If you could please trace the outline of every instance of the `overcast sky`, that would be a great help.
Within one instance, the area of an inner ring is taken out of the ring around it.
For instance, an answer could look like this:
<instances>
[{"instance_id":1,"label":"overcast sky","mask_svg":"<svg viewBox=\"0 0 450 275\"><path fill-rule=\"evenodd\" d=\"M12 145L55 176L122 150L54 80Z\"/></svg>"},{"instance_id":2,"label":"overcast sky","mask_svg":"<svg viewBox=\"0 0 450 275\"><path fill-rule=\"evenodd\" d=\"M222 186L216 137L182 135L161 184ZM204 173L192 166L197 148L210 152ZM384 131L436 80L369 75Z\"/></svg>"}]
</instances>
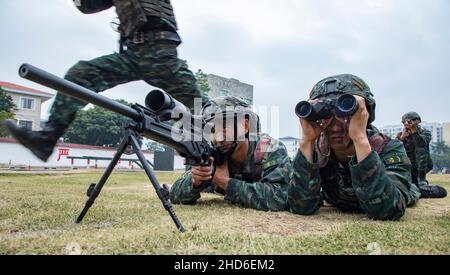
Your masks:
<instances>
[{"instance_id":1,"label":"overcast sky","mask_svg":"<svg viewBox=\"0 0 450 275\"><path fill-rule=\"evenodd\" d=\"M194 72L200 69L206 72L237 79L254 86L255 106L280 107L280 136L298 136L298 122L293 110L297 102L306 98L313 85L325 77L336 74L351 73L362 77L371 87L377 101L377 119L374 124L380 126L399 123L402 114L413 110L419 112L427 122L450 122L450 0L208 0L172 0L183 41L179 49L179 57L186 60ZM116 16L113 8L95 15L84 15L75 8L71 0L0 0L1 57L0 80L16 83L50 92L49 90L17 76L17 70L21 63L27 62L61 76L79 60L88 60L117 51L117 35L108 24ZM143 103L146 93L152 89L142 81L119 86L103 94L109 97ZM43 113L47 112L48 102Z\"/></svg>"}]
</instances>

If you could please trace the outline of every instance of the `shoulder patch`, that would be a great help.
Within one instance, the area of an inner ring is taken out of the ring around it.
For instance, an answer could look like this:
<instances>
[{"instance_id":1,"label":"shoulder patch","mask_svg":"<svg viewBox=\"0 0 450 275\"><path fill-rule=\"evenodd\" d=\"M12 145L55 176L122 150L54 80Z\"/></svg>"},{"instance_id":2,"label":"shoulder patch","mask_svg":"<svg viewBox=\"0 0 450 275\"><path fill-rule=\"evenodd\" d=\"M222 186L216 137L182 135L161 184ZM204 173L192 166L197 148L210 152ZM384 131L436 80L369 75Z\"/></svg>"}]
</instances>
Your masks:
<instances>
[{"instance_id":1,"label":"shoulder patch","mask_svg":"<svg viewBox=\"0 0 450 275\"><path fill-rule=\"evenodd\" d=\"M393 155L395 156L390 156L384 159L384 162L388 165L403 164L407 162L407 161L403 155Z\"/></svg>"},{"instance_id":2,"label":"shoulder patch","mask_svg":"<svg viewBox=\"0 0 450 275\"><path fill-rule=\"evenodd\" d=\"M273 160L263 163L262 167L265 171L266 170L274 166L278 165L278 162L276 160Z\"/></svg>"}]
</instances>

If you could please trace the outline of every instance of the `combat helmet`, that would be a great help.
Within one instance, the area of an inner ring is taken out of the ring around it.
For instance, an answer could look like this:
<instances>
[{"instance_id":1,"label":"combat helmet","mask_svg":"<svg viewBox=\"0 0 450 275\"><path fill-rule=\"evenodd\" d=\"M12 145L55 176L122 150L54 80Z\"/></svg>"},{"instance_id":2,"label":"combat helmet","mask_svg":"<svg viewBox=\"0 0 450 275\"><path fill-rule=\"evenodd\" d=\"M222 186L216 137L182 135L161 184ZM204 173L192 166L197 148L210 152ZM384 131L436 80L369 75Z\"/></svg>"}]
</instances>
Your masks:
<instances>
[{"instance_id":1,"label":"combat helmet","mask_svg":"<svg viewBox=\"0 0 450 275\"><path fill-rule=\"evenodd\" d=\"M250 131L248 135L258 135L261 127L259 117L256 113L253 112L249 104L243 100L237 97L233 96L225 96L213 99L207 102L204 106L202 110L202 118L205 123L210 123L217 118L221 119L225 119L236 118L240 116L249 119L250 125Z\"/></svg>"},{"instance_id":2,"label":"combat helmet","mask_svg":"<svg viewBox=\"0 0 450 275\"><path fill-rule=\"evenodd\" d=\"M408 121L419 120L421 123L422 121L422 120L419 114L415 112L410 112L406 114L402 117L402 122Z\"/></svg>"},{"instance_id":3,"label":"combat helmet","mask_svg":"<svg viewBox=\"0 0 450 275\"><path fill-rule=\"evenodd\" d=\"M354 75L350 74L342 74L339 75L328 77L318 82L313 88L310 94L310 100L318 99L324 97L335 95L349 94L361 96L361 97L365 98L366 104L367 109L370 115L368 125L375 121L375 116L376 102L370 89L366 82L360 78Z\"/></svg>"}]
</instances>

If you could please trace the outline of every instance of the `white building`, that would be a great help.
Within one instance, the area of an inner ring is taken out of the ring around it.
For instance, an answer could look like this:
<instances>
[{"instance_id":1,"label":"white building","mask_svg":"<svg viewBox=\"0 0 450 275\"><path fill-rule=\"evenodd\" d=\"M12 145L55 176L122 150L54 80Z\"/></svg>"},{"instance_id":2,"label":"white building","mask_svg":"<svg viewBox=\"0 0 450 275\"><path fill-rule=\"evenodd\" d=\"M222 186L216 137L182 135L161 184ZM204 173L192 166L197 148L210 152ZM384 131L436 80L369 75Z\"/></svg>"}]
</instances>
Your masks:
<instances>
[{"instance_id":1,"label":"white building","mask_svg":"<svg viewBox=\"0 0 450 275\"><path fill-rule=\"evenodd\" d=\"M41 130L40 120L41 112L41 105L46 101L52 98L53 94L48 93L26 87L7 82L0 82L0 86L6 93L12 97L13 101L17 108L14 113L17 120L18 125L22 126L35 131L37 130Z\"/></svg>"},{"instance_id":2,"label":"white building","mask_svg":"<svg viewBox=\"0 0 450 275\"><path fill-rule=\"evenodd\" d=\"M299 147L300 139L293 137L283 137L285 138L280 138L279 141L280 141L285 145L288 152L289 157L292 159L294 159L299 149Z\"/></svg>"},{"instance_id":3,"label":"white building","mask_svg":"<svg viewBox=\"0 0 450 275\"><path fill-rule=\"evenodd\" d=\"M420 126L428 130L432 133L432 143L444 141L444 132L443 125L439 123L434 123L422 122ZM402 132L404 128L404 126L400 124L398 125L385 126L379 129L384 134L392 138L395 138L397 134Z\"/></svg>"},{"instance_id":4,"label":"white building","mask_svg":"<svg viewBox=\"0 0 450 275\"><path fill-rule=\"evenodd\" d=\"M58 143L53 153L47 162L43 162L32 154L29 150L20 144L12 138L0 138L0 167L7 168L15 168L28 169L32 167L57 168L104 168L108 166L116 152L116 148L111 148L78 144ZM121 161L118 163L117 168L126 169L139 169L138 159L134 153L133 155L123 155ZM175 154L174 167L175 170L185 170L184 158ZM144 155L152 164L154 160L154 153L149 151L144 151Z\"/></svg>"},{"instance_id":5,"label":"white building","mask_svg":"<svg viewBox=\"0 0 450 275\"><path fill-rule=\"evenodd\" d=\"M445 122L447 123L443 123L443 135L444 141L446 144L446 145L450 146L450 122Z\"/></svg>"}]
</instances>

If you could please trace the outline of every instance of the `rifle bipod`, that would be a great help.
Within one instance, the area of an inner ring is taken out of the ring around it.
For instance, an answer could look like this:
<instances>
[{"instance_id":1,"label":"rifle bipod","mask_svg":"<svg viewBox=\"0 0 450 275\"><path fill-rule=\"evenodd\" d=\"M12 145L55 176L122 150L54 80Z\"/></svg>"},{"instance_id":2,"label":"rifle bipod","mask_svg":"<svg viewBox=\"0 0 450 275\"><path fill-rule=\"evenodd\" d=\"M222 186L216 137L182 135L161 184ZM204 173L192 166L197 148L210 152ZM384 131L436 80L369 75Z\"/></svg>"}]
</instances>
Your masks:
<instances>
[{"instance_id":1,"label":"rifle bipod","mask_svg":"<svg viewBox=\"0 0 450 275\"><path fill-rule=\"evenodd\" d=\"M147 175L164 207L168 212L180 232L185 232L185 230L175 213L169 199L169 188L165 185L161 186L153 172L153 171L143 153L136 137L140 135L134 130L127 127L127 132L115 155L97 184L91 184L88 189L87 193L88 199L84 208L77 219L75 223L81 223L88 210L92 207L96 199L99 195L104 185L122 156L131 146L132 152L136 154L143 168Z\"/></svg>"}]
</instances>

